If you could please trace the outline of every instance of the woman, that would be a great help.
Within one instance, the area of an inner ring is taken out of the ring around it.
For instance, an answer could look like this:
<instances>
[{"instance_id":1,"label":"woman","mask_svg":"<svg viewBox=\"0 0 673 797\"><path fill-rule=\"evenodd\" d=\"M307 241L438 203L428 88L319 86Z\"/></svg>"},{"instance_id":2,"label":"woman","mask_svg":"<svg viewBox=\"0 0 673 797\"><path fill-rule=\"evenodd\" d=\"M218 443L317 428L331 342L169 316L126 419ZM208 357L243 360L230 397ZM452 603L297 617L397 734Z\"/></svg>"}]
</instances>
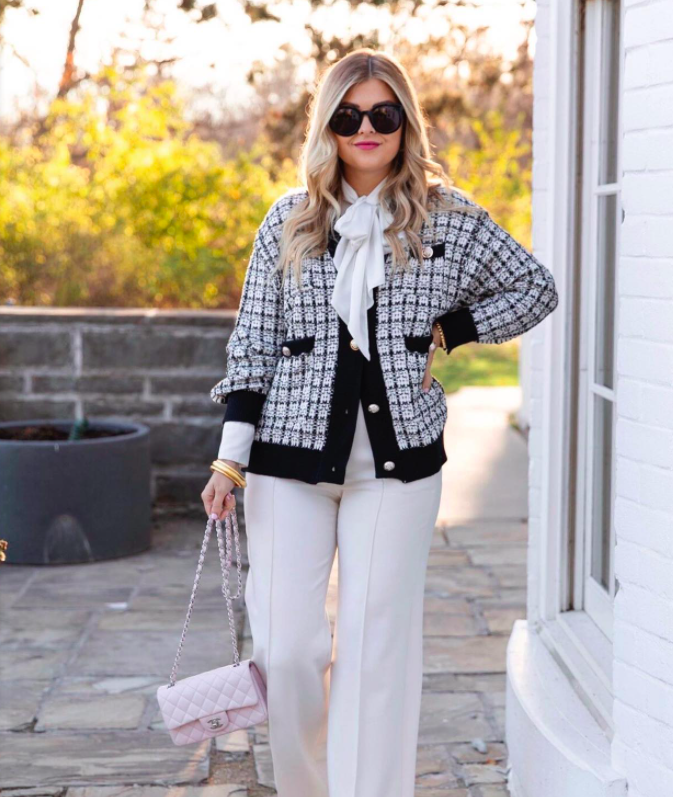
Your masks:
<instances>
[{"instance_id":1,"label":"woman","mask_svg":"<svg viewBox=\"0 0 673 797\"><path fill-rule=\"evenodd\" d=\"M253 641L252 657L267 681L270 745L279 797L413 797L422 679L422 619L425 570L441 494L441 467L447 459L442 440L447 410L442 385L429 373L435 348L440 345L448 352L467 341L499 343L519 335L542 321L559 303L552 274L477 205L451 188L440 166L432 161L424 117L407 74L393 57L363 48L344 57L324 74L313 101L301 165L306 187L290 191L272 204L257 233L243 288L237 322L227 345L227 375L210 390L212 399L227 404L219 458L237 469L247 468L244 498L250 568L245 591ZM214 472L202 495L205 509L223 518L235 504L232 479ZM337 546L339 565L337 616L333 647L325 604L329 576Z\"/></svg>"}]
</instances>

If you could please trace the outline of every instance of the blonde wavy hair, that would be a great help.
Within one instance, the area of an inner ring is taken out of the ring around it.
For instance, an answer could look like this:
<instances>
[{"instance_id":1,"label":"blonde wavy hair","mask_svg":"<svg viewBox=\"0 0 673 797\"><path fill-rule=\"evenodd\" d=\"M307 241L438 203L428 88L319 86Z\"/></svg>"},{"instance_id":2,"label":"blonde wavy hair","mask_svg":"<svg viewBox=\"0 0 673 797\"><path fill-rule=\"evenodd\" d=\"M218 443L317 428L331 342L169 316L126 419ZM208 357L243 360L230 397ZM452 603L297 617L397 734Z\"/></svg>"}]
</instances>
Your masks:
<instances>
[{"instance_id":1,"label":"blonde wavy hair","mask_svg":"<svg viewBox=\"0 0 673 797\"><path fill-rule=\"evenodd\" d=\"M343 57L324 72L309 103L309 122L300 160L300 171L308 196L294 207L285 220L280 241L280 255L276 268L285 277L289 268L293 266L297 282L301 283L301 262L303 258L317 256L326 250L329 231L341 214L341 168L334 136L327 124L346 93L353 85L377 77L389 86L403 107L406 118L405 129L398 154L379 196L381 202L393 216L393 221L384 234L391 247L393 267L408 267L407 251L397 233L404 231L410 248L418 260L422 261L422 243L418 233L424 221L429 221L429 209L451 212L479 213L479 208L448 199L441 192L442 186L448 191L456 190L440 164L433 160L427 132L428 122L406 70L394 56L368 48L360 48Z\"/></svg>"}]
</instances>

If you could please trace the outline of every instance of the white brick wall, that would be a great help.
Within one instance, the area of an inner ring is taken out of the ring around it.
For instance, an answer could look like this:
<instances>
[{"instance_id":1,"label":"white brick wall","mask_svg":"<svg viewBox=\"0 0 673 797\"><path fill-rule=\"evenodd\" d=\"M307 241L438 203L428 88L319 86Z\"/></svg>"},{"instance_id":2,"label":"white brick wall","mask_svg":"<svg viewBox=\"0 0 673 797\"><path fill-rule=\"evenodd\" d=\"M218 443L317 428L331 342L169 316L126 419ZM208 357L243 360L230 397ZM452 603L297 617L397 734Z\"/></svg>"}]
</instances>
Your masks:
<instances>
[{"instance_id":1,"label":"white brick wall","mask_svg":"<svg viewBox=\"0 0 673 797\"><path fill-rule=\"evenodd\" d=\"M626 0L624 27L625 57L623 91L623 205L626 215L622 230L618 278L619 318L617 348L617 408L615 512L617 543L615 567L620 586L615 602L613 683L615 735L612 746L613 765L627 777L630 797L662 797L673 794L673 1L637 2Z\"/></svg>"}]
</instances>

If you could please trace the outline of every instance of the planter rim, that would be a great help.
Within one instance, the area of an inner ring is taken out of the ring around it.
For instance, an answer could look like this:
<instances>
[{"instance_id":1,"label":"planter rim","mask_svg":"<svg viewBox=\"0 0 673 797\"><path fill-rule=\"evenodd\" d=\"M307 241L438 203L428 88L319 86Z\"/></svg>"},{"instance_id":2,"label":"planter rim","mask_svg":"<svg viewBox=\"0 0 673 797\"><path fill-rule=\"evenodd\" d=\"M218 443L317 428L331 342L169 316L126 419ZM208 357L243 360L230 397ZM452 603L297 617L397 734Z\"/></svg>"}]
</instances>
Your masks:
<instances>
[{"instance_id":1,"label":"planter rim","mask_svg":"<svg viewBox=\"0 0 673 797\"><path fill-rule=\"evenodd\" d=\"M126 422L95 420L90 423L90 428L115 431L122 430L129 433L110 437L75 440L10 440L0 439L0 447L22 447L33 446L40 447L96 445L111 445L128 441L149 434L149 427L143 423L130 421ZM50 418L46 419L29 419L18 421L0 422L0 428L7 428L37 425L50 425L57 428L64 428L69 429L76 422L72 420L56 420Z\"/></svg>"}]
</instances>

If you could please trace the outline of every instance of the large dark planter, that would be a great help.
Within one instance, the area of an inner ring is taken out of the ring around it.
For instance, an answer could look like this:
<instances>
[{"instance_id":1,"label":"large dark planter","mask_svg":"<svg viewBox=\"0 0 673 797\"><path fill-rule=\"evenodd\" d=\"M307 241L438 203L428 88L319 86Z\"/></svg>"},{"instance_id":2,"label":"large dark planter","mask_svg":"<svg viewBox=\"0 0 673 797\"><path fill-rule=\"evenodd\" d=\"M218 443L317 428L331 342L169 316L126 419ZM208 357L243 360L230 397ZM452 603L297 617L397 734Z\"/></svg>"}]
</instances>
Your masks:
<instances>
[{"instance_id":1,"label":"large dark planter","mask_svg":"<svg viewBox=\"0 0 673 797\"><path fill-rule=\"evenodd\" d=\"M15 440L0 439L0 536L8 541L4 568L9 564L58 564L88 562L131 555L148 549L151 544L151 464L148 426L138 423L91 422L91 428L124 433L113 436L69 441ZM72 425L70 421L33 420L0 423L0 429L47 424L69 432Z\"/></svg>"}]
</instances>

